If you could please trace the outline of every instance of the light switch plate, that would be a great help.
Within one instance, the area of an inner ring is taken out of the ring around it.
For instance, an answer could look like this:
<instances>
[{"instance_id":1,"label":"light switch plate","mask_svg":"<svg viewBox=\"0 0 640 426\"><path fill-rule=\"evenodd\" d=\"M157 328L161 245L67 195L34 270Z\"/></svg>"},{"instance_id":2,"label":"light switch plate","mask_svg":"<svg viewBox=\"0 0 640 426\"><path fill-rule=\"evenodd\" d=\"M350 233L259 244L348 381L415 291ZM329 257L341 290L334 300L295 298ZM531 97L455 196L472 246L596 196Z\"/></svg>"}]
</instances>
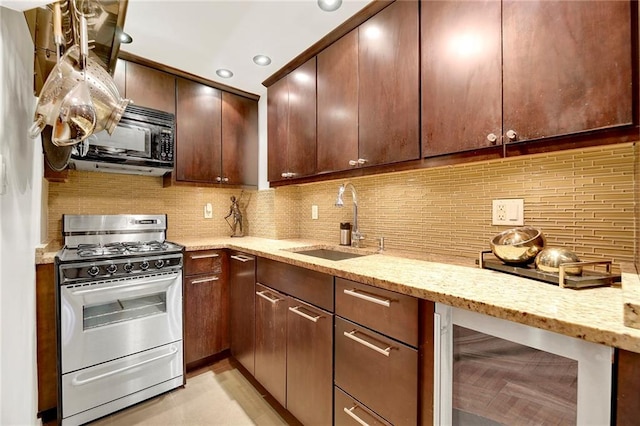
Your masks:
<instances>
[{"instance_id":1,"label":"light switch plate","mask_svg":"<svg viewBox=\"0 0 640 426\"><path fill-rule=\"evenodd\" d=\"M319 217L318 210L318 206L316 205L312 205L311 211L311 215L313 220L317 220Z\"/></svg>"},{"instance_id":2,"label":"light switch plate","mask_svg":"<svg viewBox=\"0 0 640 426\"><path fill-rule=\"evenodd\" d=\"M492 207L492 225L507 225L520 226L524 225L524 199L499 199L493 200Z\"/></svg>"},{"instance_id":3,"label":"light switch plate","mask_svg":"<svg viewBox=\"0 0 640 426\"><path fill-rule=\"evenodd\" d=\"M207 203L204 207L204 218L207 219L211 219L213 216L212 205L211 203Z\"/></svg>"}]
</instances>

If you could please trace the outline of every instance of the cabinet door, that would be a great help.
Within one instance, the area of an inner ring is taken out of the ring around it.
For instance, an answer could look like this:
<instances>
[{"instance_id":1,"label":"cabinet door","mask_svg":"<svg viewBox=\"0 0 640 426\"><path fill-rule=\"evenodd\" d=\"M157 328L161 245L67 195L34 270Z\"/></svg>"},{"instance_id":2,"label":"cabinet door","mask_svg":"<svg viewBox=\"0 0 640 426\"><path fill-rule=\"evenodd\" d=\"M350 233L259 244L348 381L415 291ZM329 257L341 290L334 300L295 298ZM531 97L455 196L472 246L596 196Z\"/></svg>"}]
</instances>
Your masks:
<instances>
[{"instance_id":1,"label":"cabinet door","mask_svg":"<svg viewBox=\"0 0 640 426\"><path fill-rule=\"evenodd\" d=\"M231 353L253 376L254 370L255 311L255 270L256 262L255 257L237 252L231 252L229 257L230 287L230 343Z\"/></svg>"},{"instance_id":2,"label":"cabinet door","mask_svg":"<svg viewBox=\"0 0 640 426\"><path fill-rule=\"evenodd\" d=\"M131 62L126 62L125 87L126 98L131 99L135 105L143 106L175 114L176 109L175 98L175 78L170 74L151 68Z\"/></svg>"},{"instance_id":3,"label":"cabinet door","mask_svg":"<svg viewBox=\"0 0 640 426\"><path fill-rule=\"evenodd\" d=\"M228 283L225 274L202 274L204 275L189 276L185 277L184 295L185 299L184 315L185 329L184 341L185 351L185 362L188 364L216 354L229 348L229 320Z\"/></svg>"},{"instance_id":4,"label":"cabinet door","mask_svg":"<svg viewBox=\"0 0 640 426\"><path fill-rule=\"evenodd\" d=\"M222 183L237 185L257 185L258 181L258 105L257 101L226 92L222 92L222 151L221 155L222 173Z\"/></svg>"},{"instance_id":5,"label":"cabinet door","mask_svg":"<svg viewBox=\"0 0 640 426\"><path fill-rule=\"evenodd\" d=\"M287 301L285 295L256 283L256 306L255 372L254 376L264 387L282 406L286 406L286 341Z\"/></svg>"},{"instance_id":6,"label":"cabinet door","mask_svg":"<svg viewBox=\"0 0 640 426\"><path fill-rule=\"evenodd\" d=\"M221 90L183 79L177 79L177 106L176 117L177 121L176 142L176 161L175 168L177 181L185 181L209 183L216 183L216 178L221 175L220 171L221 159Z\"/></svg>"},{"instance_id":7,"label":"cabinet door","mask_svg":"<svg viewBox=\"0 0 640 426\"><path fill-rule=\"evenodd\" d=\"M358 160L358 29L347 34L321 52L317 57L317 172L322 173L342 170L350 168L349 160Z\"/></svg>"},{"instance_id":8,"label":"cabinet door","mask_svg":"<svg viewBox=\"0 0 640 426\"><path fill-rule=\"evenodd\" d=\"M501 144L502 126L501 24L501 0L489 0L476 2L444 1L421 1L422 109L422 157L466 151Z\"/></svg>"},{"instance_id":9,"label":"cabinet door","mask_svg":"<svg viewBox=\"0 0 640 426\"><path fill-rule=\"evenodd\" d=\"M55 276L56 270L53 264L36 265L36 301L37 347L37 369L38 391L38 412L41 413L47 410L55 409L58 401L57 386L58 379L57 366L57 341L56 318Z\"/></svg>"},{"instance_id":10,"label":"cabinet door","mask_svg":"<svg viewBox=\"0 0 640 426\"><path fill-rule=\"evenodd\" d=\"M367 165L383 164L419 158L419 39L418 28L419 24L418 3L414 1L396 1L364 23L359 28L359 156L367 161Z\"/></svg>"},{"instance_id":11,"label":"cabinet door","mask_svg":"<svg viewBox=\"0 0 640 426\"><path fill-rule=\"evenodd\" d=\"M283 173L287 173L287 166L288 118L289 102L288 81L285 76L267 89L268 119L268 180L272 182L284 179Z\"/></svg>"},{"instance_id":12,"label":"cabinet door","mask_svg":"<svg viewBox=\"0 0 640 426\"><path fill-rule=\"evenodd\" d=\"M333 361L333 315L293 298L289 298L287 322L287 410L305 425L328 425L332 423Z\"/></svg>"},{"instance_id":13,"label":"cabinet door","mask_svg":"<svg viewBox=\"0 0 640 426\"><path fill-rule=\"evenodd\" d=\"M315 173L316 167L316 58L314 57L287 75L289 95L289 136L287 154L288 172L294 175L290 177L306 176Z\"/></svg>"},{"instance_id":14,"label":"cabinet door","mask_svg":"<svg viewBox=\"0 0 640 426\"><path fill-rule=\"evenodd\" d=\"M516 131L516 141L536 139L632 123L632 59L630 1L523 1L504 0L503 6L503 72L504 132Z\"/></svg>"}]
</instances>

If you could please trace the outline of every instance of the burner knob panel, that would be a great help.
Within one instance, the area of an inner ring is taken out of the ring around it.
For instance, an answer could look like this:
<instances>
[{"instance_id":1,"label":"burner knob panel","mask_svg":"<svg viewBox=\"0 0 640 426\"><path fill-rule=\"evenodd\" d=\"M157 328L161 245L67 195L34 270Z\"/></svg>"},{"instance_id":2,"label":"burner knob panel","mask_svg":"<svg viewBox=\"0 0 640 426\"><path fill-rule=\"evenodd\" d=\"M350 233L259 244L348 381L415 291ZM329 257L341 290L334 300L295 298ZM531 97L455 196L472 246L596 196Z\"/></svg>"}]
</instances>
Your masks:
<instances>
[{"instance_id":1,"label":"burner knob panel","mask_svg":"<svg viewBox=\"0 0 640 426\"><path fill-rule=\"evenodd\" d=\"M155 264L156 268L160 269L161 268L164 266L165 262L163 259L159 259L155 261Z\"/></svg>"},{"instance_id":2,"label":"burner knob panel","mask_svg":"<svg viewBox=\"0 0 640 426\"><path fill-rule=\"evenodd\" d=\"M123 267L126 272L131 272L133 269L133 264L129 263L125 263Z\"/></svg>"},{"instance_id":3,"label":"burner knob panel","mask_svg":"<svg viewBox=\"0 0 640 426\"><path fill-rule=\"evenodd\" d=\"M93 277L97 276L99 274L100 270L98 266L93 265L87 271L90 276Z\"/></svg>"},{"instance_id":4,"label":"burner knob panel","mask_svg":"<svg viewBox=\"0 0 640 426\"><path fill-rule=\"evenodd\" d=\"M109 274L114 274L117 270L117 265L115 264L110 264L106 269Z\"/></svg>"},{"instance_id":5,"label":"burner knob panel","mask_svg":"<svg viewBox=\"0 0 640 426\"><path fill-rule=\"evenodd\" d=\"M147 270L149 267L149 262L145 260L140 263L140 268L143 270Z\"/></svg>"}]
</instances>

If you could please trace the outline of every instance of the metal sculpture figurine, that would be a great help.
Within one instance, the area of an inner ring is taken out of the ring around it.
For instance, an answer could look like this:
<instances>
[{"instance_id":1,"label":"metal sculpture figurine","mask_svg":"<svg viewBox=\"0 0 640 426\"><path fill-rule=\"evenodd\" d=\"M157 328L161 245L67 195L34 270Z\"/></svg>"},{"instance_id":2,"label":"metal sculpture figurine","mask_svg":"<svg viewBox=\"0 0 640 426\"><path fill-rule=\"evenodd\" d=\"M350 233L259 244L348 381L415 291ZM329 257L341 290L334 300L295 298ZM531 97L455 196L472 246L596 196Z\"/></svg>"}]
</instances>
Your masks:
<instances>
[{"instance_id":1,"label":"metal sculpture figurine","mask_svg":"<svg viewBox=\"0 0 640 426\"><path fill-rule=\"evenodd\" d=\"M243 237L243 220L242 213L239 206L238 201L235 196L230 196L231 204L228 215L224 217L230 227L232 232L231 237ZM230 223L229 218L232 217L232 223ZM239 227L239 234L236 233ZM242 193L240 197L242 197Z\"/></svg>"}]
</instances>

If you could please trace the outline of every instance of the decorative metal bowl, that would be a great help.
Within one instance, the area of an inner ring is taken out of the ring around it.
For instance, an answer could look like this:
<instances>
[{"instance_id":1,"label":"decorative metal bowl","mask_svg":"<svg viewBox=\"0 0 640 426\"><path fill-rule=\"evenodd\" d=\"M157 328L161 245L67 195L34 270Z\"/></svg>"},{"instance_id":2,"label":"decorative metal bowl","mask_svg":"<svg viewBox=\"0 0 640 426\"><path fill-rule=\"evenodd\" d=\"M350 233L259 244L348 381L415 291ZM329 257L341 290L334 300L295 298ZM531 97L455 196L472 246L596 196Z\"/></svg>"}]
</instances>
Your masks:
<instances>
[{"instance_id":1,"label":"decorative metal bowl","mask_svg":"<svg viewBox=\"0 0 640 426\"><path fill-rule=\"evenodd\" d=\"M539 252L535 259L535 264L537 268L543 271L548 272L558 273L561 265L567 263L571 263L580 262L580 260L576 254L568 249L562 248L548 247L550 248L545 248ZM571 275L582 275L582 266L576 265L572 265L564 268L566 274Z\"/></svg>"},{"instance_id":2,"label":"decorative metal bowl","mask_svg":"<svg viewBox=\"0 0 640 426\"><path fill-rule=\"evenodd\" d=\"M519 265L525 265L533 262L538 254L543 249L545 242L545 238L541 231L535 228L526 226L507 230L500 233L493 237L490 241L490 246L493 253L497 258L508 264Z\"/></svg>"}]
</instances>

